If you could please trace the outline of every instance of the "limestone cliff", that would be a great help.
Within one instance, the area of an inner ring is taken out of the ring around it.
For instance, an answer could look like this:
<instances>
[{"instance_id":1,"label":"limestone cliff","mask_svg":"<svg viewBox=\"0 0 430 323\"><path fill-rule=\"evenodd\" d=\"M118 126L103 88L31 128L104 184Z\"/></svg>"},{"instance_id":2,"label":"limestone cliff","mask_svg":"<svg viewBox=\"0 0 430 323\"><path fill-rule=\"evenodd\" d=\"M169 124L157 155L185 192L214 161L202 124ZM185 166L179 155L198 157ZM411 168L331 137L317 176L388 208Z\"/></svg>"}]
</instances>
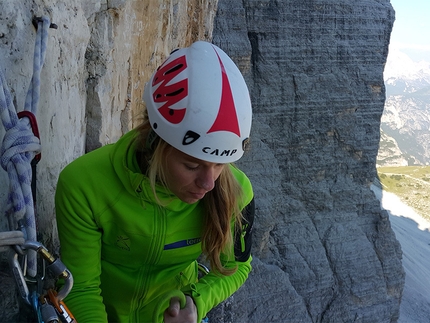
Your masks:
<instances>
[{"instance_id":1,"label":"limestone cliff","mask_svg":"<svg viewBox=\"0 0 430 323\"><path fill-rule=\"evenodd\" d=\"M251 152L239 164L248 172L254 185L257 201L257 221L255 230L254 269L249 281L234 297L214 314L217 322L395 322L397 318L404 277L400 260L401 252L391 228L386 212L382 211L369 186L375 175L375 164L379 140L379 126L385 98L383 72L394 15L389 1L242 1L219 0L213 39L243 66L251 90L254 112Z\"/></svg>"},{"instance_id":2,"label":"limestone cliff","mask_svg":"<svg viewBox=\"0 0 430 323\"><path fill-rule=\"evenodd\" d=\"M152 70L176 47L187 45L197 39L212 40L232 56L243 72L250 87L254 110L251 152L239 163L253 181L257 205L253 271L247 283L231 298L211 313L211 322L396 322L404 280L401 264L401 252L386 215L368 187L376 173L375 164L379 140L379 124L384 104L385 92L382 76L394 14L388 0L253 1L163 0L35 0L30 4L24 0L0 0L0 67L5 74L17 107L20 111L30 79L35 32L31 22L33 15L49 15L58 28L50 31L47 56L42 74L41 99L38 116L44 157L37 167L39 226L42 242L58 253L58 241L55 226L53 195L58 174L67 163L89 150L114 141L140 121L142 88ZM0 321L17 321L17 300L6 286L14 287L3 261L1 275ZM6 175L0 169L0 213L4 213L3 205L6 198ZM1 218L0 229L6 230L6 221ZM4 132L0 126L0 139Z\"/></svg>"}]
</instances>

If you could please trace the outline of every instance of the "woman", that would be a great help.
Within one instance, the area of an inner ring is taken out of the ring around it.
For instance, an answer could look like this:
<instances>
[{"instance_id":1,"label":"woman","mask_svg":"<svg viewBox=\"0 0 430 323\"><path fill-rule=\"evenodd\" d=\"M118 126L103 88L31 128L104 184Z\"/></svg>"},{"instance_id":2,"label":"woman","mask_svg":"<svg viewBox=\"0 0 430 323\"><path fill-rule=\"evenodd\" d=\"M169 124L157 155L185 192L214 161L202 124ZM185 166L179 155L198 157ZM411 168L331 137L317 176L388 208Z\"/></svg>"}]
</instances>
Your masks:
<instances>
[{"instance_id":1,"label":"woman","mask_svg":"<svg viewBox=\"0 0 430 323\"><path fill-rule=\"evenodd\" d=\"M248 90L243 78L236 66L222 50L210 43L198 41L187 48L174 51L153 75L145 87L144 98L148 113L140 126L126 134L116 143L98 149L79 158L66 167L60 175L55 200L62 259L74 276L74 287L65 301L78 322L160 322L171 323L200 322L211 309L235 292L245 281L251 269L250 243L254 210L252 187L247 177L232 164L243 155L250 132L252 114ZM197 259L203 252L210 264L211 272L198 280Z\"/></svg>"}]
</instances>

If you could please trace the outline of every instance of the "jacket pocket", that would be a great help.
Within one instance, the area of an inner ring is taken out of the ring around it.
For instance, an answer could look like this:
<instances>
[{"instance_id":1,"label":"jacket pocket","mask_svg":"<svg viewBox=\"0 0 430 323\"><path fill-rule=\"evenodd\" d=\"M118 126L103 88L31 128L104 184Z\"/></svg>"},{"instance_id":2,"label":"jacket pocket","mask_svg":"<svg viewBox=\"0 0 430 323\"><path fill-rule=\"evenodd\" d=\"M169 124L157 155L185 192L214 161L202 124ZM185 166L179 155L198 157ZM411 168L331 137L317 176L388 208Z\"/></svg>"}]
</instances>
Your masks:
<instances>
[{"instance_id":1,"label":"jacket pocket","mask_svg":"<svg viewBox=\"0 0 430 323\"><path fill-rule=\"evenodd\" d=\"M196 283L198 279L198 266L197 261L193 261L190 265L180 272L176 277L177 284L177 288L180 289L192 283Z\"/></svg>"}]
</instances>

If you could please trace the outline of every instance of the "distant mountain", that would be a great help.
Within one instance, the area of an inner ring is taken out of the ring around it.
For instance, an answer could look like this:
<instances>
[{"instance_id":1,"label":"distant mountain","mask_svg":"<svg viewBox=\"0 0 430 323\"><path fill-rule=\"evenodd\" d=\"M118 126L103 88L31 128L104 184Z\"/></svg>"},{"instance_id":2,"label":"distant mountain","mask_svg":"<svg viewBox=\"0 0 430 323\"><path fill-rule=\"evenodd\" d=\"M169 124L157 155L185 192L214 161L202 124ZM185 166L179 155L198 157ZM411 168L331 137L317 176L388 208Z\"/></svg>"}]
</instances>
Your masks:
<instances>
[{"instance_id":1,"label":"distant mountain","mask_svg":"<svg viewBox=\"0 0 430 323\"><path fill-rule=\"evenodd\" d=\"M386 100L384 112L381 121L381 138L377 164L383 166L422 165L426 165L430 164L430 62L423 61L415 62L405 54L399 51L389 54L384 74L386 90Z\"/></svg>"},{"instance_id":2,"label":"distant mountain","mask_svg":"<svg viewBox=\"0 0 430 323\"><path fill-rule=\"evenodd\" d=\"M404 157L402 152L398 146L396 140L391 137L387 135L381 130L380 148L378 153L377 166L406 166L409 164L408 160Z\"/></svg>"}]
</instances>

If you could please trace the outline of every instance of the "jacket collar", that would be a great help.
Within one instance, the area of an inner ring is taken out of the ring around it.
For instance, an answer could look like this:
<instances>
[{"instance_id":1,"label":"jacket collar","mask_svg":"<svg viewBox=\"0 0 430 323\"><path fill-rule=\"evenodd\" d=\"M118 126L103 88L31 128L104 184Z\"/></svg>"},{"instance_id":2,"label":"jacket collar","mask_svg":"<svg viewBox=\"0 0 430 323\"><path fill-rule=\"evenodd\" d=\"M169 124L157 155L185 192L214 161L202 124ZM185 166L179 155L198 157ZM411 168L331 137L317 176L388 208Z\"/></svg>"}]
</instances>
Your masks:
<instances>
[{"instance_id":1,"label":"jacket collar","mask_svg":"<svg viewBox=\"0 0 430 323\"><path fill-rule=\"evenodd\" d=\"M146 201L146 202L158 204L157 200L151 187L147 176L141 173L136 156L136 143L135 139L138 134L136 130L132 130L120 138L117 143L115 143L110 156L112 164L117 175L129 194L136 196ZM156 193L158 198L166 209L178 211L190 206L190 205L182 201L178 198L166 188L160 185L156 185Z\"/></svg>"}]
</instances>

